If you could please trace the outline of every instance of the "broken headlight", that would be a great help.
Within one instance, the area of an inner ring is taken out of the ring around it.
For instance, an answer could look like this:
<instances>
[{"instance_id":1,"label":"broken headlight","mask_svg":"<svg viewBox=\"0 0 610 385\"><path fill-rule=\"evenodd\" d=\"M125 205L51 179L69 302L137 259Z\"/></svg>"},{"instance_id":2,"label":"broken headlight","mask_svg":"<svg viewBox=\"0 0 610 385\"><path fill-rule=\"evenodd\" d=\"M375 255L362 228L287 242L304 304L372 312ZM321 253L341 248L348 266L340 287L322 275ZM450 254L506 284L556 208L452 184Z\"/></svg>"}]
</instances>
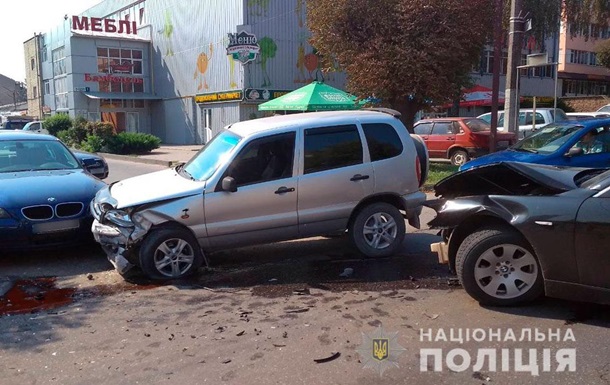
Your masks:
<instances>
[{"instance_id":1,"label":"broken headlight","mask_svg":"<svg viewBox=\"0 0 610 385\"><path fill-rule=\"evenodd\" d=\"M133 227L134 225L131 220L129 212L122 210L112 209L107 211L104 215L104 219L105 219L114 224L118 226L125 227Z\"/></svg>"}]
</instances>

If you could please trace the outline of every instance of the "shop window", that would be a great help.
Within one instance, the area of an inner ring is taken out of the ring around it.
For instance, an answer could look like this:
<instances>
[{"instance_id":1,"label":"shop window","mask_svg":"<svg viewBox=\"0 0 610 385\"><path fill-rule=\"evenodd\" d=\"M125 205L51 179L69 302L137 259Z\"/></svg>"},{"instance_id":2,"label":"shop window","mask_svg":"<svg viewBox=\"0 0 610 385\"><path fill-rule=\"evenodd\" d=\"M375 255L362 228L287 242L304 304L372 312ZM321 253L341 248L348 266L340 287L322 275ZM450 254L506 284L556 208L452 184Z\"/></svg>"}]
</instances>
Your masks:
<instances>
[{"instance_id":1,"label":"shop window","mask_svg":"<svg viewBox=\"0 0 610 385\"><path fill-rule=\"evenodd\" d=\"M138 60L134 60L133 63L133 73L136 74L142 74L142 61Z\"/></svg>"},{"instance_id":2,"label":"shop window","mask_svg":"<svg viewBox=\"0 0 610 385\"><path fill-rule=\"evenodd\" d=\"M122 49L121 52L121 58L123 59L127 58L131 58L132 56L132 51L129 49Z\"/></svg>"},{"instance_id":3,"label":"shop window","mask_svg":"<svg viewBox=\"0 0 610 385\"><path fill-rule=\"evenodd\" d=\"M108 48L99 48L98 46L97 51L97 56L100 57L108 57Z\"/></svg>"},{"instance_id":4,"label":"shop window","mask_svg":"<svg viewBox=\"0 0 610 385\"><path fill-rule=\"evenodd\" d=\"M65 54L64 47L60 47L52 52L53 68L53 76L58 76L66 74L65 58Z\"/></svg>"},{"instance_id":5,"label":"shop window","mask_svg":"<svg viewBox=\"0 0 610 385\"><path fill-rule=\"evenodd\" d=\"M116 58L120 58L120 49L109 48L109 57Z\"/></svg>"},{"instance_id":6,"label":"shop window","mask_svg":"<svg viewBox=\"0 0 610 385\"><path fill-rule=\"evenodd\" d=\"M144 92L144 87L143 83L135 83L133 84L134 88L134 92Z\"/></svg>"},{"instance_id":7,"label":"shop window","mask_svg":"<svg viewBox=\"0 0 610 385\"><path fill-rule=\"evenodd\" d=\"M99 82L99 92L110 92L110 83L106 81L102 82Z\"/></svg>"},{"instance_id":8,"label":"shop window","mask_svg":"<svg viewBox=\"0 0 610 385\"><path fill-rule=\"evenodd\" d=\"M44 95L49 95L51 93L50 90L50 84L49 80L45 80L43 83L43 89Z\"/></svg>"},{"instance_id":9,"label":"shop window","mask_svg":"<svg viewBox=\"0 0 610 385\"><path fill-rule=\"evenodd\" d=\"M133 93L133 83L123 83L122 86L122 92L127 93Z\"/></svg>"},{"instance_id":10,"label":"shop window","mask_svg":"<svg viewBox=\"0 0 610 385\"><path fill-rule=\"evenodd\" d=\"M145 108L145 101L143 100L133 100L134 105L132 106L135 108Z\"/></svg>"},{"instance_id":11,"label":"shop window","mask_svg":"<svg viewBox=\"0 0 610 385\"><path fill-rule=\"evenodd\" d=\"M111 92L122 92L122 90L121 83L115 82L111 82Z\"/></svg>"},{"instance_id":12,"label":"shop window","mask_svg":"<svg viewBox=\"0 0 610 385\"><path fill-rule=\"evenodd\" d=\"M98 72L101 73L109 73L109 65L108 60L109 59L105 58L98 57L97 61L98 65Z\"/></svg>"},{"instance_id":13,"label":"shop window","mask_svg":"<svg viewBox=\"0 0 610 385\"><path fill-rule=\"evenodd\" d=\"M140 50L132 50L132 54L134 59L142 59L142 51Z\"/></svg>"}]
</instances>

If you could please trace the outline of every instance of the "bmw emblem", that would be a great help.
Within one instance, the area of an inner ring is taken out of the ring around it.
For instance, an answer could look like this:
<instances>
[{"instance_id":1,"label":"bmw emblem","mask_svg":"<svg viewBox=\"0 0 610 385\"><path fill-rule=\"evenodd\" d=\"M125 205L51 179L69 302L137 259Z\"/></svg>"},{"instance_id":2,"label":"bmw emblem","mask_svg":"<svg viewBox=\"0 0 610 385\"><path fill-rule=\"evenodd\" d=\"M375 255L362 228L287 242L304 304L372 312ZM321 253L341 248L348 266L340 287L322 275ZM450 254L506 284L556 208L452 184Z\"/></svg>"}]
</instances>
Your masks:
<instances>
[{"instance_id":1,"label":"bmw emblem","mask_svg":"<svg viewBox=\"0 0 610 385\"><path fill-rule=\"evenodd\" d=\"M52 197L50 197L46 200L51 203L56 201L56 198Z\"/></svg>"}]
</instances>

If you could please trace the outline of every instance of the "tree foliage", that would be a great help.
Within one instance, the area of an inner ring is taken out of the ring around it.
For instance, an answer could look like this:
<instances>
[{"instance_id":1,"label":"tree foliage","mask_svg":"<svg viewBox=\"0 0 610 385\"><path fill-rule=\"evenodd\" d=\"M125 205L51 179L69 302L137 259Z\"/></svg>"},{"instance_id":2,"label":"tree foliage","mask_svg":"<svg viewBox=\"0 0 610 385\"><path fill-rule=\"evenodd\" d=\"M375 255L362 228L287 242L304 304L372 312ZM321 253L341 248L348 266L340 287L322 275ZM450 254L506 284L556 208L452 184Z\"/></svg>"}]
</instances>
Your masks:
<instances>
[{"instance_id":1,"label":"tree foliage","mask_svg":"<svg viewBox=\"0 0 610 385\"><path fill-rule=\"evenodd\" d=\"M347 90L363 98L373 96L402 113L404 123L411 129L416 112L432 101L438 104L452 101L459 95L462 87L468 84L470 71L479 60L480 52L491 30L492 1L485 0L309 0L307 4L308 10L308 26L312 33L311 43L328 62L335 60L348 76Z\"/></svg>"},{"instance_id":2,"label":"tree foliage","mask_svg":"<svg viewBox=\"0 0 610 385\"><path fill-rule=\"evenodd\" d=\"M610 40L604 40L596 45L596 57L598 62L602 65L608 68L610 68Z\"/></svg>"}]
</instances>

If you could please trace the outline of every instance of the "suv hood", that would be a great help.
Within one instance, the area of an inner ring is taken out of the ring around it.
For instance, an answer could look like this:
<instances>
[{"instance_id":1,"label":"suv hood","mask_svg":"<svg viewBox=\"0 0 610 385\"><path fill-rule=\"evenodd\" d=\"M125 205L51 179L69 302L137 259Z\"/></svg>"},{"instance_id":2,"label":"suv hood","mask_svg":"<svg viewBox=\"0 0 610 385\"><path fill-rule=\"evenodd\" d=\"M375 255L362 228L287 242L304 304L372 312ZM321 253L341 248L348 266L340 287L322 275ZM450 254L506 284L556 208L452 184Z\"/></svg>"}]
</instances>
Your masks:
<instances>
[{"instance_id":1,"label":"suv hood","mask_svg":"<svg viewBox=\"0 0 610 385\"><path fill-rule=\"evenodd\" d=\"M179 175L173 168L126 179L115 183L110 186L110 193L112 197L117 203L116 208L124 208L154 202L174 199L192 195L203 194L206 183L205 181L195 181Z\"/></svg>"},{"instance_id":2,"label":"suv hood","mask_svg":"<svg viewBox=\"0 0 610 385\"><path fill-rule=\"evenodd\" d=\"M489 195L553 195L578 188L576 180L592 169L554 166L513 162L502 162L473 168L453 174L437 183L434 187L436 195L445 199L451 199L462 196Z\"/></svg>"}]
</instances>

